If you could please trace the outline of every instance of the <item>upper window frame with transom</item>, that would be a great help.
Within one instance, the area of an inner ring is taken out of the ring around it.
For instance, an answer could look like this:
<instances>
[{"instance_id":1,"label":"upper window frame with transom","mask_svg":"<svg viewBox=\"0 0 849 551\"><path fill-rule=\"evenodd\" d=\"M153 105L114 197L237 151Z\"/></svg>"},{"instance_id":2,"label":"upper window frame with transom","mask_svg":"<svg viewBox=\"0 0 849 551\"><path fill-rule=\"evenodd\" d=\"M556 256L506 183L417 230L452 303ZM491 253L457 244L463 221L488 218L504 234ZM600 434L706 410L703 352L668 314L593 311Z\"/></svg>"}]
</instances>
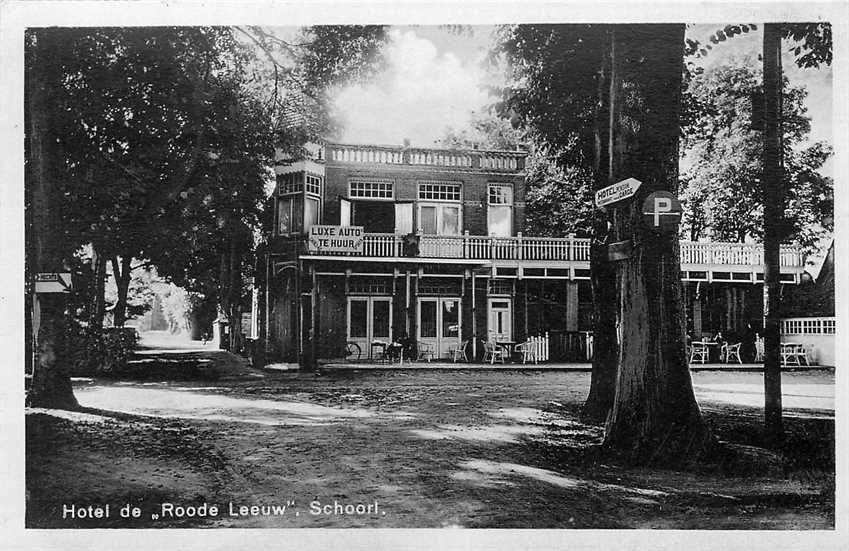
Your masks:
<instances>
[{"instance_id":1,"label":"upper window frame with transom","mask_svg":"<svg viewBox=\"0 0 849 551\"><path fill-rule=\"evenodd\" d=\"M487 188L487 232L489 236L508 237L512 236L513 232L514 186L509 183L497 182L489 182Z\"/></svg>"},{"instance_id":2,"label":"upper window frame with transom","mask_svg":"<svg viewBox=\"0 0 849 551\"><path fill-rule=\"evenodd\" d=\"M417 227L421 233L431 235L461 235L463 227L463 211L462 207L463 191L463 182L449 181L433 181L427 180L417 182Z\"/></svg>"},{"instance_id":3,"label":"upper window frame with transom","mask_svg":"<svg viewBox=\"0 0 849 551\"><path fill-rule=\"evenodd\" d=\"M298 170L277 175L277 207L275 229L276 234L282 236L296 235L308 231L312 225L320 223L321 213L323 178L320 174L307 171Z\"/></svg>"},{"instance_id":4,"label":"upper window frame with transom","mask_svg":"<svg viewBox=\"0 0 849 551\"><path fill-rule=\"evenodd\" d=\"M354 178L349 180L348 193L349 199L355 200L395 201L395 191L394 180L388 179Z\"/></svg>"}]
</instances>

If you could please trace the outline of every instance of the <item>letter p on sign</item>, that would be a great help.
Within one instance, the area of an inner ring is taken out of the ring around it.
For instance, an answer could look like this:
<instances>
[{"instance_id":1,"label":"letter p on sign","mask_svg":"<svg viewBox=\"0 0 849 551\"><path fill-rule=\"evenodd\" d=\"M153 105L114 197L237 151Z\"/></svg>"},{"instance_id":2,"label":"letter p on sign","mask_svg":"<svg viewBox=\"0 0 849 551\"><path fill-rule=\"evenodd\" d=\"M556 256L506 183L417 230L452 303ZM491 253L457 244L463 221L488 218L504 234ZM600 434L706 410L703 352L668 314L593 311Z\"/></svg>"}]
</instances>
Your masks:
<instances>
[{"instance_id":1,"label":"letter p on sign","mask_svg":"<svg viewBox=\"0 0 849 551\"><path fill-rule=\"evenodd\" d=\"M677 231L677 227L681 218L681 205L677 198L669 192L665 191L659 191L651 194L645 199L642 210L644 223L649 226L652 230L664 233L672 233Z\"/></svg>"},{"instance_id":2,"label":"letter p on sign","mask_svg":"<svg viewBox=\"0 0 849 551\"><path fill-rule=\"evenodd\" d=\"M660 224L661 213L670 213L672 209L672 202L670 198L664 197L654 197L654 226L659 228Z\"/></svg>"}]
</instances>

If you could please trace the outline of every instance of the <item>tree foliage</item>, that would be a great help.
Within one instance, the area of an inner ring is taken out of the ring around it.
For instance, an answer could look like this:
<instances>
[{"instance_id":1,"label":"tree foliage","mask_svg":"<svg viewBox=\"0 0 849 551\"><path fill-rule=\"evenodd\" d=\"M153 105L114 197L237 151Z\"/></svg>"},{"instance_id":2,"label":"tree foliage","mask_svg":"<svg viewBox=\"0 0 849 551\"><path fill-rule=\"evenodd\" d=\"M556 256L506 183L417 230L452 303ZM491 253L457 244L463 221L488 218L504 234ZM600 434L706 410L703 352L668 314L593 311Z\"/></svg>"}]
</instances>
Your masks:
<instances>
[{"instance_id":1,"label":"tree foliage","mask_svg":"<svg viewBox=\"0 0 849 551\"><path fill-rule=\"evenodd\" d=\"M116 324L123 318L134 259L154 262L164 274L202 290L205 301L224 302L229 318L239 314L264 198L276 146L292 147L330 127L325 87L367 74L383 36L383 27L326 27L303 30L304 43L292 45L287 63L269 55L268 40L281 48L285 43L271 33L224 27L35 28L26 32L27 206L27 271L58 270L62 264L79 264L78 249L90 245L98 264L80 272L88 272L94 312L101 308L106 260L111 259L118 286L115 307ZM52 360L43 362L36 388L42 396L57 396L55 403L73 404L70 386L59 364ZM50 304L49 327L43 327L47 339L61 332L62 306ZM61 356L57 343L44 343L54 356ZM310 125L305 113L323 124Z\"/></svg>"},{"instance_id":2,"label":"tree foliage","mask_svg":"<svg viewBox=\"0 0 849 551\"><path fill-rule=\"evenodd\" d=\"M492 107L480 112L473 112L469 122L465 127L456 127L450 126L446 128L443 137L434 143L439 147L461 149L472 149L476 148L502 150L515 150L521 148L525 144L526 140L523 132L515 127L506 119L499 116Z\"/></svg>"},{"instance_id":3,"label":"tree foliage","mask_svg":"<svg viewBox=\"0 0 849 551\"><path fill-rule=\"evenodd\" d=\"M504 26L499 31L493 56L503 58L511 69L512 79L501 91L501 97L497 105L498 113L526 131L530 139L550 151L550 156L561 166L592 167L594 155L594 118L596 113L599 67L607 45L603 25L522 25Z\"/></svg>"},{"instance_id":4,"label":"tree foliage","mask_svg":"<svg viewBox=\"0 0 849 551\"><path fill-rule=\"evenodd\" d=\"M724 241L741 241L748 237L759 239L763 236L763 208L761 186L763 135L762 116L763 92L761 71L745 58L704 71L690 74L684 96L688 114L682 127L685 171L682 177L682 201L684 205L684 229L691 240L706 237ZM834 205L831 180L818 172L831 153L831 148L823 143L809 144L810 120L804 103L807 93L803 87L790 85L785 78L783 108L783 143L786 179L784 185L790 198L789 207L785 212L784 237L806 246L812 246L824 232L833 229L829 218Z\"/></svg>"},{"instance_id":5,"label":"tree foliage","mask_svg":"<svg viewBox=\"0 0 849 551\"><path fill-rule=\"evenodd\" d=\"M590 237L594 207L593 178L590 170L573 166L559 167L543 150L538 150L529 156L526 167L526 201L525 234L536 236L561 237L572 234L581 237Z\"/></svg>"},{"instance_id":6,"label":"tree foliage","mask_svg":"<svg viewBox=\"0 0 849 551\"><path fill-rule=\"evenodd\" d=\"M552 155L547 147L526 136L523 129L515 127L508 119L499 116L494 109L473 114L467 128L447 127L443 137L435 143L441 147L467 149L475 148L509 150L520 148L530 148L526 163L526 203L524 231L526 235L557 237L573 234L585 237L589 235L592 215L592 175L588 170L569 165L562 167L557 164L558 155Z\"/></svg>"}]
</instances>

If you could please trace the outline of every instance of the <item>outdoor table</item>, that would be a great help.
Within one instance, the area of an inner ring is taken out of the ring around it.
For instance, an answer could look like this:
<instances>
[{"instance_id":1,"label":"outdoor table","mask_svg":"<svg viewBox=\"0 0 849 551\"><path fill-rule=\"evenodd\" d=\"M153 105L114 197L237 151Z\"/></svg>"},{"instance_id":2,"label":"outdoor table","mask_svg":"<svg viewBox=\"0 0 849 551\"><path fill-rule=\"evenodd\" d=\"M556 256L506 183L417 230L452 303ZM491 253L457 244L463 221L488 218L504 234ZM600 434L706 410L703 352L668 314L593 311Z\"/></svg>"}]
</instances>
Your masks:
<instances>
[{"instance_id":1,"label":"outdoor table","mask_svg":"<svg viewBox=\"0 0 849 551\"><path fill-rule=\"evenodd\" d=\"M513 359L513 350L517 342L515 341L500 340L495 342L496 346L500 347L505 351L505 355L507 359L509 359L512 363Z\"/></svg>"},{"instance_id":2,"label":"outdoor table","mask_svg":"<svg viewBox=\"0 0 849 551\"><path fill-rule=\"evenodd\" d=\"M390 362L395 360L397 357L399 364L403 364L403 344L394 341L389 343L384 351L384 355L388 355Z\"/></svg>"},{"instance_id":3,"label":"outdoor table","mask_svg":"<svg viewBox=\"0 0 849 551\"><path fill-rule=\"evenodd\" d=\"M801 343L780 343L781 365L794 365L801 366L803 361L807 365L807 358L805 354L804 347Z\"/></svg>"}]
</instances>

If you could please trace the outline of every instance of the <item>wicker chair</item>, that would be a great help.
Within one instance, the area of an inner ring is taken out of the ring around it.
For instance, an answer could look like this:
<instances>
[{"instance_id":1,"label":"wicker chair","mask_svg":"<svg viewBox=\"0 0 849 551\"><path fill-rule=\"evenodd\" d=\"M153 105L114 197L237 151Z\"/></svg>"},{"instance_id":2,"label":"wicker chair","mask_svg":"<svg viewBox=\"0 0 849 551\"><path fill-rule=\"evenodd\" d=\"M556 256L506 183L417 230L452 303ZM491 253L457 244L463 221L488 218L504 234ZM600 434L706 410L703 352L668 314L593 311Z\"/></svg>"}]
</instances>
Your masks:
<instances>
[{"instance_id":1,"label":"wicker chair","mask_svg":"<svg viewBox=\"0 0 849 551\"><path fill-rule=\"evenodd\" d=\"M435 357L434 346L432 343L428 343L421 341L417 341L417 360L425 360L429 363Z\"/></svg>"},{"instance_id":2,"label":"wicker chair","mask_svg":"<svg viewBox=\"0 0 849 551\"><path fill-rule=\"evenodd\" d=\"M466 362L470 361L468 360L467 350L468 340L466 340L461 343L455 347L451 347L449 350L453 362L455 363L461 359Z\"/></svg>"},{"instance_id":3,"label":"wicker chair","mask_svg":"<svg viewBox=\"0 0 849 551\"><path fill-rule=\"evenodd\" d=\"M505 363L506 351L494 341L486 341L484 344L484 353L483 360L485 363L488 359L492 365L498 359L501 363Z\"/></svg>"}]
</instances>

